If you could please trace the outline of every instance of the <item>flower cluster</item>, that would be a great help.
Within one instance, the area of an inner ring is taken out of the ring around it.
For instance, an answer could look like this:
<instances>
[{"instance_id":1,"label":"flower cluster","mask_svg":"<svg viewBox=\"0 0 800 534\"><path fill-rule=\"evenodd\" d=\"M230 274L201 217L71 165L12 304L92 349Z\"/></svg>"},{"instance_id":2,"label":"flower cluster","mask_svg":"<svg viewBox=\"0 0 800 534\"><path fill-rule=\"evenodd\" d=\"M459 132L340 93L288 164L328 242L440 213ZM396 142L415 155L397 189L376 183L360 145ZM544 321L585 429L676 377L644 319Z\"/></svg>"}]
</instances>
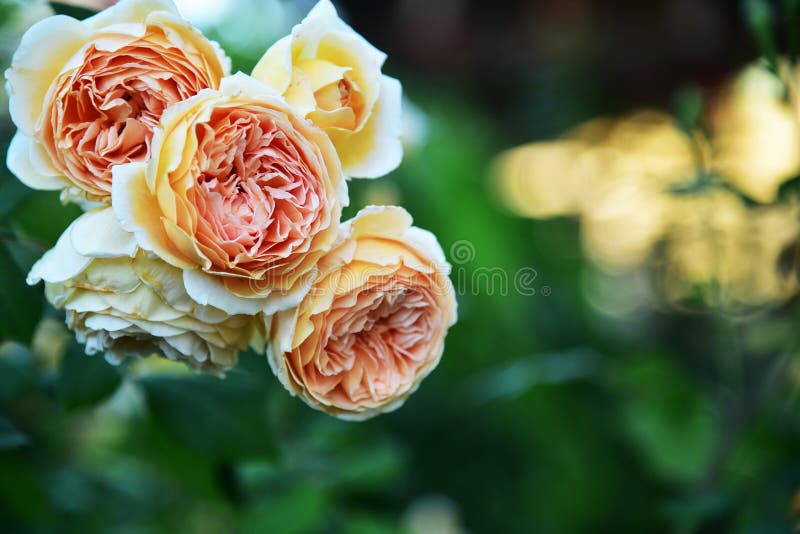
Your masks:
<instances>
[{"instance_id":1,"label":"flower cluster","mask_svg":"<svg viewBox=\"0 0 800 534\"><path fill-rule=\"evenodd\" d=\"M342 208L348 205L348 179L381 177L398 166L402 158L401 83L381 72L386 56L342 21L328 0L321 0L291 32L268 49L251 74L231 73L230 61L220 47L183 20L170 0L125 0L83 21L56 15L33 25L23 38L7 73L11 116L19 129L8 150L8 166L22 182L36 189L61 191L63 202L77 202L85 211L30 271L28 284L44 281L48 301L66 311L67 323L90 354L101 352L113 363L132 356L159 355L217 375L236 363L238 351L249 347L265 355L282 385L314 407L346 419L362 419L398 407L440 360L447 329L456 321L456 305L447 262L434 235L412 226L411 216L400 207L365 207L352 221L341 222Z\"/></svg>"},{"instance_id":2,"label":"flower cluster","mask_svg":"<svg viewBox=\"0 0 800 534\"><path fill-rule=\"evenodd\" d=\"M579 126L557 140L532 143L505 151L496 162L496 183L507 205L517 214L535 219L579 215L583 242L590 258L607 272L614 274L627 273L650 262L659 278L657 290L671 303L683 303L699 296L704 304L733 308L759 306L788 299L800 289L792 264L800 237L800 197L784 185L800 173L800 105L787 96L786 87L795 83L787 68L784 81L760 64L743 69L711 102L699 125L681 128L675 118L661 111L641 110L616 119L599 118Z\"/></svg>"}]
</instances>

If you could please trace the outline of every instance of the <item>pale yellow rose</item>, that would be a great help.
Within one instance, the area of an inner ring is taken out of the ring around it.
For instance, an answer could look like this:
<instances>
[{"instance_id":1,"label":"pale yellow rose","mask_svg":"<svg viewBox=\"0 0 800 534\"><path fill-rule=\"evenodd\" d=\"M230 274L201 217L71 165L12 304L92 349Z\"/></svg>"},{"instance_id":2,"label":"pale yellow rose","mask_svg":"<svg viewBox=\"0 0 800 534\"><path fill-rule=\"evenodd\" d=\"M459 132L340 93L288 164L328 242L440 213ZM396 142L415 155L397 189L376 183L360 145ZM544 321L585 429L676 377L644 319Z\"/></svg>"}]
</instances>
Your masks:
<instances>
[{"instance_id":1,"label":"pale yellow rose","mask_svg":"<svg viewBox=\"0 0 800 534\"><path fill-rule=\"evenodd\" d=\"M344 419L361 420L398 408L438 363L444 348L444 339L448 329L456 320L456 304L453 287L448 277L449 267L439 244L431 233L412 226L411 216L403 208L371 206L360 211L355 218L342 226L339 245L319 261L319 275L309 293L297 308L276 314L272 320L268 358L273 371L287 389L315 408Z\"/></svg>"},{"instance_id":2,"label":"pale yellow rose","mask_svg":"<svg viewBox=\"0 0 800 534\"><path fill-rule=\"evenodd\" d=\"M571 215L580 215L583 241L588 254L604 266L616 268L638 265L649 257L654 247L663 237L671 221L674 203L681 200L672 192L692 183L702 164L692 139L679 130L670 116L654 110L640 110L618 120L598 119L587 122L567 133L562 140L532 143L508 150L498 158L495 167L499 192L506 204L518 215L537 218Z\"/></svg>"},{"instance_id":3,"label":"pale yellow rose","mask_svg":"<svg viewBox=\"0 0 800 534\"><path fill-rule=\"evenodd\" d=\"M763 203L775 202L781 184L800 173L800 129L797 112L786 99L783 83L763 66L751 66L738 75L727 92L716 104L711 117L712 145L714 152L714 167L720 176L753 200Z\"/></svg>"},{"instance_id":4,"label":"pale yellow rose","mask_svg":"<svg viewBox=\"0 0 800 534\"><path fill-rule=\"evenodd\" d=\"M188 295L202 304L212 304L230 313L270 313L296 305L308 289L317 260L330 249L336 238L342 206L347 204L347 189L338 158L325 132L293 113L292 108L269 87L242 73L223 79L219 91L204 90L196 96L172 106L163 116L153 138L152 157L148 163L133 163L114 167L113 208L124 229L134 232L140 246L184 271L183 278Z\"/></svg>"},{"instance_id":5,"label":"pale yellow rose","mask_svg":"<svg viewBox=\"0 0 800 534\"><path fill-rule=\"evenodd\" d=\"M64 190L64 199L107 202L110 195L113 165L135 161L147 161L150 152L152 133L162 113L169 105L187 98L206 88L218 88L219 80L230 71L230 62L217 45L209 41L180 16L170 0L124 0L84 21L61 15L49 17L32 26L23 37L6 74L10 112L18 131L8 150L8 167L25 183L35 189Z\"/></svg>"},{"instance_id":6,"label":"pale yellow rose","mask_svg":"<svg viewBox=\"0 0 800 534\"><path fill-rule=\"evenodd\" d=\"M180 270L139 249L133 237L119 226L110 208L101 208L82 215L63 234L54 248L47 252L33 267L28 278L29 285L45 280L46 296L55 307L66 311L67 325L85 347L87 354L103 353L110 362L117 363L130 356L147 356L155 354L184 363L194 369L219 374L237 363L237 350L244 349L250 343L256 348L263 347L264 329L254 317L228 314L212 306L201 305L191 300L184 290Z\"/></svg>"},{"instance_id":7,"label":"pale yellow rose","mask_svg":"<svg viewBox=\"0 0 800 534\"><path fill-rule=\"evenodd\" d=\"M266 53L253 70L253 76L270 84L304 115L327 132L338 152L345 173L352 177L374 178L387 174L399 165L403 152L401 140L403 117L401 110L402 91L399 81L382 74L381 69L386 57L339 18L333 5L327 0L321 0L298 25L294 27L290 35L279 40Z\"/></svg>"},{"instance_id":8,"label":"pale yellow rose","mask_svg":"<svg viewBox=\"0 0 800 534\"><path fill-rule=\"evenodd\" d=\"M679 204L675 204L673 222L664 246L664 265L661 282L669 300L678 301L697 297L697 287L711 288L704 297L712 305L727 307L762 305L771 302L782 302L794 295L798 289L797 278L792 272L781 265L784 256L800 237L800 205L785 203L762 206L748 206L734 193L722 189L687 197Z\"/></svg>"}]
</instances>

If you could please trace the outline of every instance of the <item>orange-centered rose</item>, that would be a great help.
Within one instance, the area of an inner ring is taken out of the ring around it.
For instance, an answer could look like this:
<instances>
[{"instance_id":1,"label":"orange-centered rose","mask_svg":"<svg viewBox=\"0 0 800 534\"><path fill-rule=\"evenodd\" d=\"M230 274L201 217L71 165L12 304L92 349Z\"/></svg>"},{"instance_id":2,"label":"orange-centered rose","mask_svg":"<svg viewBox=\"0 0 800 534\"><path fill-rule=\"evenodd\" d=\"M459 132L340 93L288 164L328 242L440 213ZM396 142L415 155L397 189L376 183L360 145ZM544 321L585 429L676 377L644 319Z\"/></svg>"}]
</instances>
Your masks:
<instances>
[{"instance_id":1,"label":"orange-centered rose","mask_svg":"<svg viewBox=\"0 0 800 534\"><path fill-rule=\"evenodd\" d=\"M82 22L63 16L50 17L33 26L24 36L7 75L12 116L19 129L9 151L8 165L22 181L37 189L67 189L66 197L96 201L108 200L111 190L113 165L147 160L150 155L152 132L168 105L187 99L205 88L217 88L220 80L229 70L229 62L220 49L179 17L174 5L166 0L124 0L113 7Z\"/></svg>"},{"instance_id":2,"label":"orange-centered rose","mask_svg":"<svg viewBox=\"0 0 800 534\"><path fill-rule=\"evenodd\" d=\"M289 391L300 396L311 406L345 419L362 420L399 407L438 362L442 354L446 332L457 318L453 286L448 278L449 266L433 234L411 226L411 216L399 207L370 207L361 211L357 217L342 227L339 244L319 262L319 275L311 290L297 308L276 314L272 321L269 360L274 372Z\"/></svg>"},{"instance_id":3,"label":"orange-centered rose","mask_svg":"<svg viewBox=\"0 0 800 534\"><path fill-rule=\"evenodd\" d=\"M170 108L163 116L154 136L150 163L134 163L115 167L112 201L115 212L126 230L134 232L141 247L154 253L184 271L185 288L195 300L234 313L269 313L295 305L307 290L318 259L330 249L336 237L342 206L347 203L346 187L337 156L326 134L299 116L267 86L241 73L223 80L219 91L207 90Z\"/></svg>"}]
</instances>

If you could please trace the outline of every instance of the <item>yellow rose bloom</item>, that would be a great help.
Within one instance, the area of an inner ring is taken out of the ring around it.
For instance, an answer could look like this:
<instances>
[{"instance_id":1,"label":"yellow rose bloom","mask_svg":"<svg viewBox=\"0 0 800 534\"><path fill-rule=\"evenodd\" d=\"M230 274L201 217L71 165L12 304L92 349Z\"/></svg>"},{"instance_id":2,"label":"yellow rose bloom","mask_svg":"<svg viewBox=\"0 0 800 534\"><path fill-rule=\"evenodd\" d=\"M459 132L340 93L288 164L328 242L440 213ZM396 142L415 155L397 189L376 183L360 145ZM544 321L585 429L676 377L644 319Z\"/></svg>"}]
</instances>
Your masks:
<instances>
[{"instance_id":1,"label":"yellow rose bloom","mask_svg":"<svg viewBox=\"0 0 800 534\"><path fill-rule=\"evenodd\" d=\"M776 200L780 186L785 182L800 173L800 125L798 121L797 112L785 98L783 83L763 66L751 66L743 71L733 82L727 92L716 104L711 115L712 145L714 152L714 167L721 177L750 198L761 203L770 203Z\"/></svg>"},{"instance_id":2,"label":"yellow rose bloom","mask_svg":"<svg viewBox=\"0 0 800 534\"><path fill-rule=\"evenodd\" d=\"M249 343L258 348L263 346L264 328L254 316L230 315L212 306L205 306L192 301L183 289L181 271L137 247L134 237L119 226L110 208L101 208L84 214L65 231L54 248L47 252L32 268L27 281L32 285L44 280L47 299L57 308L66 310L67 326L74 331L79 342L84 343L87 354L104 353L107 360L117 364L127 357L157 355L183 363L196 370L219 374L236 364L238 350L246 348Z\"/></svg>"},{"instance_id":3,"label":"yellow rose bloom","mask_svg":"<svg viewBox=\"0 0 800 534\"><path fill-rule=\"evenodd\" d=\"M254 77L271 85L305 116L324 130L330 136L342 162L344 173L351 177L372 178L383 176L399 166L403 153L401 139L403 120L401 109L402 92L400 82L381 73L381 69L386 57L339 18L333 5L327 0L321 0L298 25L294 27L290 35L279 40L268 50L252 72Z\"/></svg>"}]
</instances>

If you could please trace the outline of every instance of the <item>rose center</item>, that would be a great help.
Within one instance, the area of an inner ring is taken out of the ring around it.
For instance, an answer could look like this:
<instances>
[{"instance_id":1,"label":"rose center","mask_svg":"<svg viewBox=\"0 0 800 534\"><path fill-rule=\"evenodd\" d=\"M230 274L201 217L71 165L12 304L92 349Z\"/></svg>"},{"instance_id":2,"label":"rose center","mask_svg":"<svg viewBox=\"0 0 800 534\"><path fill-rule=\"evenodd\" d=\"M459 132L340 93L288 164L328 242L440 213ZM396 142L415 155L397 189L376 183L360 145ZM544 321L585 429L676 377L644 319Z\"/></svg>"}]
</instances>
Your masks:
<instances>
[{"instance_id":1,"label":"rose center","mask_svg":"<svg viewBox=\"0 0 800 534\"><path fill-rule=\"evenodd\" d=\"M162 33L155 32L111 52L88 46L81 65L77 69L63 74L56 83L56 89L49 105L49 116L42 131L42 140L53 158L77 184L92 194L107 195L111 187L111 168L115 165L145 160L149 157L152 132L166 106L185 99L210 86L211 81L201 68L196 66L179 50L169 44Z\"/></svg>"},{"instance_id":2,"label":"rose center","mask_svg":"<svg viewBox=\"0 0 800 534\"><path fill-rule=\"evenodd\" d=\"M285 117L269 109L252 108L215 109L209 121L195 126L198 142L194 173L197 185L192 194L202 220L198 236L200 243L218 249L219 266L237 265L243 268L258 268L276 257L283 258L307 244L311 237L323 206L319 181L308 159L311 148L305 145L310 142L295 133L285 121Z\"/></svg>"},{"instance_id":3,"label":"rose center","mask_svg":"<svg viewBox=\"0 0 800 534\"><path fill-rule=\"evenodd\" d=\"M430 331L430 308L424 294L411 288L386 291L381 290L364 292L357 297L357 311L352 311L332 325L331 334L327 341L323 357L317 364L317 370L321 375L330 377L339 376L350 398L355 401L369 399L382 400L396 393L398 389L412 382L415 372L424 359L427 335ZM351 383L355 377L357 382Z\"/></svg>"},{"instance_id":4,"label":"rose center","mask_svg":"<svg viewBox=\"0 0 800 534\"><path fill-rule=\"evenodd\" d=\"M342 78L335 82L326 85L315 91L314 96L317 107L327 114L322 123L334 127L350 130L356 129L363 122L364 114L364 97L357 85L351 79L346 73Z\"/></svg>"}]
</instances>

